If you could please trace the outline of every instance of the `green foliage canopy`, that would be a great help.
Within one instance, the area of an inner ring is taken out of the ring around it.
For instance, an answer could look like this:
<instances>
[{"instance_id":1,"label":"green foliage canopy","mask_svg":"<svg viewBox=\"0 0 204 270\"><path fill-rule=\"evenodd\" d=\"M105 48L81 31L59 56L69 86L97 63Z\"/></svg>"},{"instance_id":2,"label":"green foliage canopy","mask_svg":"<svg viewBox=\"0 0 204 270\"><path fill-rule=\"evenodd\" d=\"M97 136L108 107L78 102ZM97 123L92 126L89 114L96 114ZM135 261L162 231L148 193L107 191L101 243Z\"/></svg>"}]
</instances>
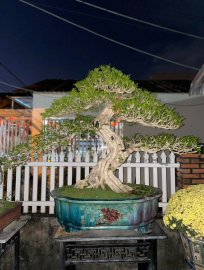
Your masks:
<instances>
[{"instance_id":1,"label":"green foliage canopy","mask_svg":"<svg viewBox=\"0 0 204 270\"><path fill-rule=\"evenodd\" d=\"M176 129L182 126L183 119L172 109L167 108L148 91L140 88L131 80L129 75L125 75L120 71L107 65L108 66L101 66L89 72L88 76L83 80L76 83L70 94L54 101L50 107L41 115L45 118L54 118L66 116L71 113L76 115L75 120L66 119L58 122L53 126L47 126L37 135L31 138L30 142L16 147L9 152L9 156L10 160L6 161L6 156L0 158L0 163L6 167L12 167L24 164L32 158L36 158L50 152L61 145L68 145L70 140L76 135L81 135L87 133L94 133L104 125L108 125L111 119L99 114L101 117L100 127L92 124L98 118L83 115L84 112L88 112L92 110L103 110L107 107L112 118L117 116L124 122L129 123L138 123L148 126L166 129ZM168 134L160 134L156 136L144 136L137 134L130 138L124 138L124 143L129 150L134 151L156 152L160 150L168 149L178 154L195 152L199 151L198 138L191 136L186 136L178 139L174 135Z\"/></svg>"}]
</instances>

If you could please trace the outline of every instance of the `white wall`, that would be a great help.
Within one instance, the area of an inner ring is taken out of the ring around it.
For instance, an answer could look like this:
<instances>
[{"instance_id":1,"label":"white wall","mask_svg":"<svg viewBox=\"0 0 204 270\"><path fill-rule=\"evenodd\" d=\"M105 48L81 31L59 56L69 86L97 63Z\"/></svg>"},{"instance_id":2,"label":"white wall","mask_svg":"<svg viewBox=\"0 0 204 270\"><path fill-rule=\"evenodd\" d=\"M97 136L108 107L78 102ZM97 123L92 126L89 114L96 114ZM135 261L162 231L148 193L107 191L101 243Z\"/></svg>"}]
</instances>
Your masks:
<instances>
[{"instance_id":1,"label":"white wall","mask_svg":"<svg viewBox=\"0 0 204 270\"><path fill-rule=\"evenodd\" d=\"M50 106L54 101L55 100L60 98L66 95L70 95L69 94L65 92L66 93L52 93L48 92L38 93L34 92L33 97L33 109L42 108L49 108Z\"/></svg>"},{"instance_id":2,"label":"white wall","mask_svg":"<svg viewBox=\"0 0 204 270\"><path fill-rule=\"evenodd\" d=\"M33 101L32 120L32 130L31 134L32 136L38 134L42 128L43 120L41 114L41 113L45 112L45 109L50 107L50 106L54 101L55 100L60 98L64 96L64 95L68 95L68 93L53 93L47 92L49 93L44 92L42 93L38 93L34 92L33 97Z\"/></svg>"}]
</instances>

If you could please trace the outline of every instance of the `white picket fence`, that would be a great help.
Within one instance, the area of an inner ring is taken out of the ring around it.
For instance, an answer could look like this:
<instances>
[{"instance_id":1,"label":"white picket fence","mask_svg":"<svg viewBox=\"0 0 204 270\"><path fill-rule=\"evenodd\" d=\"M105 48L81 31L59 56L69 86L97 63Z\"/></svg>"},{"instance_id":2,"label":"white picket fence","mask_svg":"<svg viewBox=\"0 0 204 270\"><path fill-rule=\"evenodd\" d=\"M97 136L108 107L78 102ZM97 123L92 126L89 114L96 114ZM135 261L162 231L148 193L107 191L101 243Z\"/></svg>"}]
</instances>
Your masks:
<instances>
[{"instance_id":1,"label":"white picket fence","mask_svg":"<svg viewBox=\"0 0 204 270\"><path fill-rule=\"evenodd\" d=\"M39 212L44 213L48 210L50 214L54 214L54 202L53 198L49 196L49 192L58 187L60 187L66 184L71 185L85 176L86 177L89 173L91 168L95 166L98 160L99 154L94 150L93 159L91 162L88 151L85 156L85 161L82 162L80 152L78 153L76 161L73 161L73 153L70 151L67 158L68 162L65 162L65 156L62 151L59 156L54 152L52 153L50 158L48 155L43 156L42 161L29 162L27 165L17 167L16 171L10 168L7 172L7 183L2 183L0 186L0 198L6 195L9 200L14 200L23 201L23 212L26 213L30 211L33 213ZM119 179L123 182L141 184L139 183L161 188L163 192L163 194L158 206L162 208L164 214L168 200L176 190L175 172L176 168L180 167L180 163L175 163L175 155L171 152L169 156L163 152L159 155L155 153L151 155L137 152L133 155L130 155L126 163L123 164L117 169L116 174ZM106 157L106 152L102 152L101 158ZM169 161L167 164L167 157Z\"/></svg>"}]
</instances>

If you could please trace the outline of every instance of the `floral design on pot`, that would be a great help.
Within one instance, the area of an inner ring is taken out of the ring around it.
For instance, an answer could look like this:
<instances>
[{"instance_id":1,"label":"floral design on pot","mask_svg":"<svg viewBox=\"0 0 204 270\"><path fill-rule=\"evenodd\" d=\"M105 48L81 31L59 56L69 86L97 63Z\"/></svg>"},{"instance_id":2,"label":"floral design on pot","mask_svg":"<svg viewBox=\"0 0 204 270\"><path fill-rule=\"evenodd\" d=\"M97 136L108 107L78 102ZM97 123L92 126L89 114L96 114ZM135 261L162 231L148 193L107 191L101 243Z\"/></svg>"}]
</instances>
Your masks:
<instances>
[{"instance_id":1,"label":"floral design on pot","mask_svg":"<svg viewBox=\"0 0 204 270\"><path fill-rule=\"evenodd\" d=\"M192 238L187 235L188 234L182 233L181 232L181 237L185 253L185 259L187 263L191 268L193 270L204 270L204 241L196 238Z\"/></svg>"},{"instance_id":2,"label":"floral design on pot","mask_svg":"<svg viewBox=\"0 0 204 270\"><path fill-rule=\"evenodd\" d=\"M101 209L101 211L103 214L104 219L105 219L110 223L117 221L118 219L122 217L122 214L117 211L118 210L108 208L106 209Z\"/></svg>"}]
</instances>

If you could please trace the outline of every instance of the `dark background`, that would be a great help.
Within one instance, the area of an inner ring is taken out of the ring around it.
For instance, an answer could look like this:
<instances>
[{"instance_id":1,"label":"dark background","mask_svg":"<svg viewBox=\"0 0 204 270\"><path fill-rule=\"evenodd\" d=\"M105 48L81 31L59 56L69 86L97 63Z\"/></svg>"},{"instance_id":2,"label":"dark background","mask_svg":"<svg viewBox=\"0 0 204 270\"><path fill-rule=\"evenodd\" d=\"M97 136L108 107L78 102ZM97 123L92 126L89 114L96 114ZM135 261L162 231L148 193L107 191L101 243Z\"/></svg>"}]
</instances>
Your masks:
<instances>
[{"instance_id":1,"label":"dark background","mask_svg":"<svg viewBox=\"0 0 204 270\"><path fill-rule=\"evenodd\" d=\"M107 64L121 70L126 74L130 74L132 79L149 79L151 73L189 73L198 71L192 69L175 65L135 51L102 38L56 18L24 3L16 0L0 0L0 80L16 86L22 85L5 67L9 69L25 86L46 79L82 79L86 77L89 71L100 65ZM198 39L167 31L147 25L106 12L73 0L33 0L33 4L66 19L114 40L161 57L200 69L204 61L204 40ZM142 20L187 33L204 37L204 1L180 0L153 0L112 0L108 1L96 0L87 0L89 3ZM10 91L16 89L13 87L3 86L0 91Z\"/></svg>"}]
</instances>

